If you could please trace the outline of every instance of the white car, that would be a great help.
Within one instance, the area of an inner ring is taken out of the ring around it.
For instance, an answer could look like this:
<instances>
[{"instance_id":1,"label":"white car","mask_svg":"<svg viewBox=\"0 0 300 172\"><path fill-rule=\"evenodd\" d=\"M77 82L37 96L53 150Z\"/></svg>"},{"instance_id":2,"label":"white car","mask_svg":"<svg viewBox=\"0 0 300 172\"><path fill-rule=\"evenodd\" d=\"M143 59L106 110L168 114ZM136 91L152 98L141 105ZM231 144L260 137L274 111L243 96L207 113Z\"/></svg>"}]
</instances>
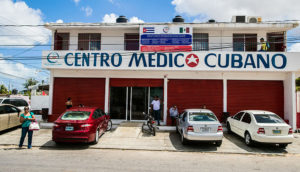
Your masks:
<instances>
[{"instance_id":1,"label":"white car","mask_svg":"<svg viewBox=\"0 0 300 172\"><path fill-rule=\"evenodd\" d=\"M183 113L179 115L176 121L176 130L180 133L182 145L183 144L190 140L197 141L215 142L217 146L221 146L222 142L223 134L223 130L222 126L212 111L205 109L186 109Z\"/></svg>"},{"instance_id":2,"label":"white car","mask_svg":"<svg viewBox=\"0 0 300 172\"><path fill-rule=\"evenodd\" d=\"M267 111L253 110L246 110L239 112L235 115L227 119L227 125L228 133L234 132L236 134L244 138L246 145L251 146L255 142L265 143L272 144L279 144L279 147L284 148L289 144L292 143L294 138L292 128L282 120L279 116L272 112Z\"/></svg>"},{"instance_id":3,"label":"white car","mask_svg":"<svg viewBox=\"0 0 300 172\"><path fill-rule=\"evenodd\" d=\"M29 104L25 99L21 98L14 97L12 98L0 98L0 104L9 104L13 105L17 107L21 110L24 110L24 107L28 106L29 108L30 109L31 109Z\"/></svg>"}]
</instances>

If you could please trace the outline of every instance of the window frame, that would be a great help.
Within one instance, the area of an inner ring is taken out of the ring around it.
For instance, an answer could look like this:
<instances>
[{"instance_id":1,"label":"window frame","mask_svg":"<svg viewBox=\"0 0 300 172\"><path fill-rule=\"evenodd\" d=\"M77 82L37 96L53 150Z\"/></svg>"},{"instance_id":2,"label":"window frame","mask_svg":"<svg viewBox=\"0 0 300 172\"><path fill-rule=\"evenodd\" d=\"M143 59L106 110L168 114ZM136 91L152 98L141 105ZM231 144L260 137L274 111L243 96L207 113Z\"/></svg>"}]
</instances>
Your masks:
<instances>
[{"instance_id":1,"label":"window frame","mask_svg":"<svg viewBox=\"0 0 300 172\"><path fill-rule=\"evenodd\" d=\"M54 50L69 50L69 49L70 33L68 32L63 32L59 33L55 32L54 37ZM60 36L61 34L62 40L58 40L58 36ZM66 38L66 40L63 39ZM66 43L63 42L66 41Z\"/></svg>"},{"instance_id":2,"label":"window frame","mask_svg":"<svg viewBox=\"0 0 300 172\"><path fill-rule=\"evenodd\" d=\"M78 33L78 41L77 50L87 50L94 51L101 50L101 35L102 37L101 33ZM96 49L92 49L92 46L95 47L91 44L96 43ZM92 35L93 36L99 37L95 39L93 39ZM82 36L83 40L79 38L81 38ZM89 39L87 40L84 39ZM98 46L99 44L99 48Z\"/></svg>"},{"instance_id":3,"label":"window frame","mask_svg":"<svg viewBox=\"0 0 300 172\"><path fill-rule=\"evenodd\" d=\"M209 51L209 33L193 33L193 41L192 43L193 47L193 51ZM200 48L197 46L194 45L197 43L199 43L200 47ZM200 36L199 37L198 39L196 35ZM197 40L199 41L196 41Z\"/></svg>"},{"instance_id":4,"label":"window frame","mask_svg":"<svg viewBox=\"0 0 300 172\"><path fill-rule=\"evenodd\" d=\"M233 33L232 38L232 47L233 51L248 52L254 52L258 51L257 48L258 43L257 40L257 33Z\"/></svg>"},{"instance_id":5,"label":"window frame","mask_svg":"<svg viewBox=\"0 0 300 172\"><path fill-rule=\"evenodd\" d=\"M127 51L139 51L140 49L140 34L138 33L124 33L124 50ZM136 36L136 38L126 38L129 36ZM135 47L133 48L129 48L130 46ZM128 45L132 43L132 45L128 46ZM133 42L130 42L131 40ZM137 38L137 42L136 40ZM127 42L128 40L129 42Z\"/></svg>"}]
</instances>

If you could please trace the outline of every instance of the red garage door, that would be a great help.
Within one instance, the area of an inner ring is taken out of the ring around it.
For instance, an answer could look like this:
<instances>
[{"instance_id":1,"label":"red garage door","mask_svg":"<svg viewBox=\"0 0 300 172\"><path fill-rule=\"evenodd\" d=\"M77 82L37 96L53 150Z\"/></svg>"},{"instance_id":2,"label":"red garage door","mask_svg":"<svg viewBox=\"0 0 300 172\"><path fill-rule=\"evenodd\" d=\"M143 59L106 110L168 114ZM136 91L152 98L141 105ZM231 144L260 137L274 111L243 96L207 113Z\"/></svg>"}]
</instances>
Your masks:
<instances>
[{"instance_id":1,"label":"red garage door","mask_svg":"<svg viewBox=\"0 0 300 172\"><path fill-rule=\"evenodd\" d=\"M180 112L185 109L190 108L200 108L204 105L215 113L220 121L223 109L223 80L184 80L170 79L168 83L168 109L173 105L177 105ZM171 120L169 114L168 115L167 125L171 125Z\"/></svg>"},{"instance_id":2,"label":"red garage door","mask_svg":"<svg viewBox=\"0 0 300 172\"><path fill-rule=\"evenodd\" d=\"M80 104L82 104L86 106L95 106L99 107L103 109L104 108L105 94L105 79L99 78L101 79L89 78L55 78L54 81L53 104L53 114L59 114L65 111L66 107L65 108L65 103L68 97L72 97L73 106L77 106Z\"/></svg>"},{"instance_id":3,"label":"red garage door","mask_svg":"<svg viewBox=\"0 0 300 172\"><path fill-rule=\"evenodd\" d=\"M232 116L236 113L241 110L265 110L273 112L279 115L279 116L283 117L284 113L284 98L283 81L245 81L227 80L228 100L228 111Z\"/></svg>"}]
</instances>

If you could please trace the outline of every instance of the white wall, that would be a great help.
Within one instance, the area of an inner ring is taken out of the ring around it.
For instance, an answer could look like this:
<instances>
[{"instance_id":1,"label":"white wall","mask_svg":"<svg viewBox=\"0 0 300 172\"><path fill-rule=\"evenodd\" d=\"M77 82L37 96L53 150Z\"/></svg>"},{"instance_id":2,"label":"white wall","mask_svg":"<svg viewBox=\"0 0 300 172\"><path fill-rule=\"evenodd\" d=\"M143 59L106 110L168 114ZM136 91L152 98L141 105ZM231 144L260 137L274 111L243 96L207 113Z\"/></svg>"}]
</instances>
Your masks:
<instances>
[{"instance_id":1,"label":"white wall","mask_svg":"<svg viewBox=\"0 0 300 172\"><path fill-rule=\"evenodd\" d=\"M296 105L295 82L295 74L294 72L290 72L286 74L286 78L284 81L284 117L289 120L289 124L291 125L293 129L296 129Z\"/></svg>"}]
</instances>

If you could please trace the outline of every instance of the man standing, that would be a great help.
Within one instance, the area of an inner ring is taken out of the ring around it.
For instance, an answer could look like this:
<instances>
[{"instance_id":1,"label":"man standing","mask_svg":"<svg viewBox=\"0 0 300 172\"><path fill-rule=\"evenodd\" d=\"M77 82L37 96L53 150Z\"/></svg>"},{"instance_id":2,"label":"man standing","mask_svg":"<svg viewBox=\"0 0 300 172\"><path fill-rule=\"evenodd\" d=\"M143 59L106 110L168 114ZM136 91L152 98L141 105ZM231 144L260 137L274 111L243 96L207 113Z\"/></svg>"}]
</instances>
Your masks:
<instances>
[{"instance_id":1,"label":"man standing","mask_svg":"<svg viewBox=\"0 0 300 172\"><path fill-rule=\"evenodd\" d=\"M176 105L173 106L169 109L171 110L169 110L172 122L172 126L174 126L176 119L176 118L178 115L178 110Z\"/></svg>"},{"instance_id":2,"label":"man standing","mask_svg":"<svg viewBox=\"0 0 300 172\"><path fill-rule=\"evenodd\" d=\"M158 127L160 124L160 117L161 119L160 114L160 101L157 95L156 97L155 95L154 99L151 104L151 108L152 108L155 120L157 120Z\"/></svg>"},{"instance_id":3,"label":"man standing","mask_svg":"<svg viewBox=\"0 0 300 172\"><path fill-rule=\"evenodd\" d=\"M269 47L267 42L264 41L264 38L261 38L260 41L261 47L260 51L267 51Z\"/></svg>"}]
</instances>

